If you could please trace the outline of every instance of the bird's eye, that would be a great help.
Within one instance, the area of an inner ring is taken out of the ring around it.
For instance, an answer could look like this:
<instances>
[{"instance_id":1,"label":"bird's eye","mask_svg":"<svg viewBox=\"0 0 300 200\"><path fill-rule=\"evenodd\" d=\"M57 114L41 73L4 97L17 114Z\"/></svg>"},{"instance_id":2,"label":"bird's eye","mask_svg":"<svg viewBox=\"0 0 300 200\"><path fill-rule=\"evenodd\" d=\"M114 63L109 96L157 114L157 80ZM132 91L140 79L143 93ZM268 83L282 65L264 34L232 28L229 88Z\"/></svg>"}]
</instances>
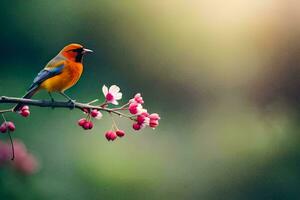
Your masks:
<instances>
[{"instance_id":1,"label":"bird's eye","mask_svg":"<svg viewBox=\"0 0 300 200\"><path fill-rule=\"evenodd\" d=\"M83 48L76 48L78 49L74 49L71 51L79 53L83 51Z\"/></svg>"}]
</instances>

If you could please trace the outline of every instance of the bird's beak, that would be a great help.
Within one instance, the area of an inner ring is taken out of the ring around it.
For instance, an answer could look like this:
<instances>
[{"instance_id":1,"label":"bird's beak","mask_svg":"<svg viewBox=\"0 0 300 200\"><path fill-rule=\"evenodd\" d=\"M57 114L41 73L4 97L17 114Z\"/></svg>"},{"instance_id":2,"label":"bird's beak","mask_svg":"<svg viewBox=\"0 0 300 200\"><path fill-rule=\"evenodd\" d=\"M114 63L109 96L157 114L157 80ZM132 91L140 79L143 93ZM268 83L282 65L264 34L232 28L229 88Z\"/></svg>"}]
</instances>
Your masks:
<instances>
[{"instance_id":1,"label":"bird's beak","mask_svg":"<svg viewBox=\"0 0 300 200\"><path fill-rule=\"evenodd\" d=\"M93 51L89 49L84 48L83 51L83 53L92 53Z\"/></svg>"}]
</instances>

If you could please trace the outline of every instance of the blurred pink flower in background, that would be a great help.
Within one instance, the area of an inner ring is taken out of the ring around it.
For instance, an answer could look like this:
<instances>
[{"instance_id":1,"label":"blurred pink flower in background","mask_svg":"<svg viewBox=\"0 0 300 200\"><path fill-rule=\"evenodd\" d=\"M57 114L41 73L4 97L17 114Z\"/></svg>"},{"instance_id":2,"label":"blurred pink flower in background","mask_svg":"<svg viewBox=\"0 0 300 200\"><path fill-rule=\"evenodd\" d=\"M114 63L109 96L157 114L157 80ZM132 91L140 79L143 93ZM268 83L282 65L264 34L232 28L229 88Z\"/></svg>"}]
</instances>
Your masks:
<instances>
[{"instance_id":1,"label":"blurred pink flower in background","mask_svg":"<svg viewBox=\"0 0 300 200\"><path fill-rule=\"evenodd\" d=\"M26 147L22 141L18 140L14 140L13 142L14 146L14 150L15 156L14 160L10 160L12 155L11 144L7 142L0 141L0 167L10 167L19 172L25 175L29 175L33 174L37 172L39 168L39 164L36 158L31 154L27 151Z\"/></svg>"}]
</instances>

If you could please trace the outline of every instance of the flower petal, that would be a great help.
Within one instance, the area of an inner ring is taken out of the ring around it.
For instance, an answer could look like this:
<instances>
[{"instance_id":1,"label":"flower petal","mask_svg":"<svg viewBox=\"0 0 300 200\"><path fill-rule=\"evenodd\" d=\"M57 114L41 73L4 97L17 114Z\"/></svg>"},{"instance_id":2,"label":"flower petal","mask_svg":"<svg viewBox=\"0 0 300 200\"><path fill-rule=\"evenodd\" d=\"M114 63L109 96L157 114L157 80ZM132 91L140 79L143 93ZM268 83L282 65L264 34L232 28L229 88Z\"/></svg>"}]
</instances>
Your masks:
<instances>
[{"instance_id":1,"label":"flower petal","mask_svg":"<svg viewBox=\"0 0 300 200\"><path fill-rule=\"evenodd\" d=\"M115 100L111 102L112 104L116 105L120 104Z\"/></svg>"},{"instance_id":2,"label":"flower petal","mask_svg":"<svg viewBox=\"0 0 300 200\"><path fill-rule=\"evenodd\" d=\"M118 100L122 99L122 93L120 92L115 95L115 99Z\"/></svg>"},{"instance_id":3,"label":"flower petal","mask_svg":"<svg viewBox=\"0 0 300 200\"><path fill-rule=\"evenodd\" d=\"M111 85L113 86L110 86L109 91L111 93L114 95L118 93L120 90L121 89L117 86L115 85Z\"/></svg>"},{"instance_id":4,"label":"flower petal","mask_svg":"<svg viewBox=\"0 0 300 200\"><path fill-rule=\"evenodd\" d=\"M108 88L104 85L103 84L102 91L104 95L105 96L106 96L108 92Z\"/></svg>"},{"instance_id":5,"label":"flower petal","mask_svg":"<svg viewBox=\"0 0 300 200\"><path fill-rule=\"evenodd\" d=\"M98 120L102 118L102 116L103 116L101 112L98 112L98 114L95 118Z\"/></svg>"}]
</instances>

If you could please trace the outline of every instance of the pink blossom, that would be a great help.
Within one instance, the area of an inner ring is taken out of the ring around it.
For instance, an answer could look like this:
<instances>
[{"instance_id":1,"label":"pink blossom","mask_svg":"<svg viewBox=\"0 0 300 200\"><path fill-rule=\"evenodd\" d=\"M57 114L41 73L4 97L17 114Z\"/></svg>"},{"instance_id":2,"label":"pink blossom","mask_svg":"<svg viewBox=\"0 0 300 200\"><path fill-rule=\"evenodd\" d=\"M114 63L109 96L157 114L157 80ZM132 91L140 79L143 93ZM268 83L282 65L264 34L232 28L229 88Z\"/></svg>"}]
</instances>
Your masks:
<instances>
[{"instance_id":1,"label":"pink blossom","mask_svg":"<svg viewBox=\"0 0 300 200\"><path fill-rule=\"evenodd\" d=\"M25 146L22 142L18 140L14 140L13 142L14 146L15 159L11 162L7 162L10 160L11 156L11 145L8 143L0 143L0 165L6 163L8 167L12 167L16 170L23 174L28 175L35 173L38 169L38 163L36 159L33 155L28 152Z\"/></svg>"},{"instance_id":2,"label":"pink blossom","mask_svg":"<svg viewBox=\"0 0 300 200\"><path fill-rule=\"evenodd\" d=\"M150 121L150 122L149 126L153 128L156 128L159 124L159 122L157 121Z\"/></svg>"},{"instance_id":3,"label":"pink blossom","mask_svg":"<svg viewBox=\"0 0 300 200\"><path fill-rule=\"evenodd\" d=\"M103 85L102 90L104 95L107 102L107 103L111 103L115 105L118 105L118 101L116 100L120 100L122 98L122 94L120 91L119 93L120 89L118 86L114 85L110 86L109 90L105 85Z\"/></svg>"},{"instance_id":4,"label":"pink blossom","mask_svg":"<svg viewBox=\"0 0 300 200\"><path fill-rule=\"evenodd\" d=\"M141 114L137 116L137 122L140 126L142 128L146 128L144 127L149 126L150 122L150 118L148 116L150 115L146 112L145 112L141 113Z\"/></svg>"},{"instance_id":5,"label":"pink blossom","mask_svg":"<svg viewBox=\"0 0 300 200\"><path fill-rule=\"evenodd\" d=\"M83 126L87 120L85 118L81 118L83 119L78 120L78 125L82 127L83 127Z\"/></svg>"},{"instance_id":6,"label":"pink blossom","mask_svg":"<svg viewBox=\"0 0 300 200\"><path fill-rule=\"evenodd\" d=\"M10 159L11 153L10 155L11 151L10 153L10 148L9 144L5 143L4 143L0 141L0 166L1 166Z\"/></svg>"},{"instance_id":7,"label":"pink blossom","mask_svg":"<svg viewBox=\"0 0 300 200\"><path fill-rule=\"evenodd\" d=\"M131 103L135 102L139 104L143 104L144 103L143 98L142 98L140 93L137 93L134 97L134 98L130 100L130 104Z\"/></svg>"},{"instance_id":8,"label":"pink blossom","mask_svg":"<svg viewBox=\"0 0 300 200\"><path fill-rule=\"evenodd\" d=\"M118 130L117 129L116 134L118 137L122 137L125 136L125 132L122 130Z\"/></svg>"},{"instance_id":9,"label":"pink blossom","mask_svg":"<svg viewBox=\"0 0 300 200\"><path fill-rule=\"evenodd\" d=\"M94 108L91 112L91 116L94 118L99 119L101 119L103 115L102 114L99 110L95 109Z\"/></svg>"},{"instance_id":10,"label":"pink blossom","mask_svg":"<svg viewBox=\"0 0 300 200\"><path fill-rule=\"evenodd\" d=\"M24 117L28 117L30 114L29 107L26 105L25 105L20 109L19 114Z\"/></svg>"},{"instance_id":11,"label":"pink blossom","mask_svg":"<svg viewBox=\"0 0 300 200\"><path fill-rule=\"evenodd\" d=\"M142 113L143 112L148 112L144 109L143 109L142 105L138 103L134 102L132 104L131 102L128 108L130 113L134 115L138 115Z\"/></svg>"},{"instance_id":12,"label":"pink blossom","mask_svg":"<svg viewBox=\"0 0 300 200\"><path fill-rule=\"evenodd\" d=\"M15 130L15 126L14 123L9 121L9 122L6 123L7 128L12 132Z\"/></svg>"},{"instance_id":13,"label":"pink blossom","mask_svg":"<svg viewBox=\"0 0 300 200\"><path fill-rule=\"evenodd\" d=\"M84 128L82 129L89 130L93 128L93 123L90 121L85 121L85 122L82 127Z\"/></svg>"},{"instance_id":14,"label":"pink blossom","mask_svg":"<svg viewBox=\"0 0 300 200\"><path fill-rule=\"evenodd\" d=\"M149 115L150 122L149 126L153 128L156 128L159 124L158 120L159 121L160 120L160 116L156 113L153 113Z\"/></svg>"},{"instance_id":15,"label":"pink blossom","mask_svg":"<svg viewBox=\"0 0 300 200\"><path fill-rule=\"evenodd\" d=\"M153 113L149 115L150 120L160 120L160 116L156 113Z\"/></svg>"},{"instance_id":16,"label":"pink blossom","mask_svg":"<svg viewBox=\"0 0 300 200\"><path fill-rule=\"evenodd\" d=\"M135 131L136 129L136 131L141 129L141 125L138 123L134 123L132 126Z\"/></svg>"},{"instance_id":17,"label":"pink blossom","mask_svg":"<svg viewBox=\"0 0 300 200\"><path fill-rule=\"evenodd\" d=\"M12 132L15 130L15 126L13 122L7 121L9 122L3 122L0 127L0 132L2 133L6 133L8 130Z\"/></svg>"},{"instance_id":18,"label":"pink blossom","mask_svg":"<svg viewBox=\"0 0 300 200\"><path fill-rule=\"evenodd\" d=\"M109 141L113 141L117 138L117 134L113 131L109 130L111 131L107 131L105 135L106 139Z\"/></svg>"},{"instance_id":19,"label":"pink blossom","mask_svg":"<svg viewBox=\"0 0 300 200\"><path fill-rule=\"evenodd\" d=\"M3 122L0 127L0 132L2 133L6 133L7 131L7 126L5 122Z\"/></svg>"},{"instance_id":20,"label":"pink blossom","mask_svg":"<svg viewBox=\"0 0 300 200\"><path fill-rule=\"evenodd\" d=\"M20 109L23 110L29 110L29 106L25 105Z\"/></svg>"}]
</instances>

